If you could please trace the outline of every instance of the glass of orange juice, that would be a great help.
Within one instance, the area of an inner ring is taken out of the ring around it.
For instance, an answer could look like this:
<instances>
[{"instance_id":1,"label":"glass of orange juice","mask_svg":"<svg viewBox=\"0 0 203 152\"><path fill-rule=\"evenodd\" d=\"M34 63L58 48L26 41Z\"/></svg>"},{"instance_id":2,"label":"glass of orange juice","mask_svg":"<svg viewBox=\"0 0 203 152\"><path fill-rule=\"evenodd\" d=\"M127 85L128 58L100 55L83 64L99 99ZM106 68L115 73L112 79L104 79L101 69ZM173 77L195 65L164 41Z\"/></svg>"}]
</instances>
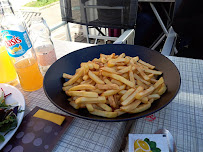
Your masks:
<instances>
[{"instance_id":1,"label":"glass of orange juice","mask_svg":"<svg viewBox=\"0 0 203 152\"><path fill-rule=\"evenodd\" d=\"M18 83L17 76L14 66L6 50L5 46L0 46L0 83L7 83L12 85L16 85Z\"/></svg>"},{"instance_id":2,"label":"glass of orange juice","mask_svg":"<svg viewBox=\"0 0 203 152\"><path fill-rule=\"evenodd\" d=\"M21 86L24 91L34 91L42 87L43 85L43 77L39 69L38 64L36 57L31 57L33 58L27 58L20 60L19 61L15 63L15 68L17 72L20 82Z\"/></svg>"}]
</instances>

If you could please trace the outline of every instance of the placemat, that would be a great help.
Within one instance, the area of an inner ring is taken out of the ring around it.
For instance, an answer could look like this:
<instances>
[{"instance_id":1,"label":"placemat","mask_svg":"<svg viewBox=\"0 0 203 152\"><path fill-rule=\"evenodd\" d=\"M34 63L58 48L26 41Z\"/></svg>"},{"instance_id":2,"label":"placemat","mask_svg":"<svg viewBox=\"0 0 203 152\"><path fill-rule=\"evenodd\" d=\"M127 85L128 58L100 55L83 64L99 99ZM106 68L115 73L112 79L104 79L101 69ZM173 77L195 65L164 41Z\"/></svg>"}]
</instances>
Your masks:
<instances>
[{"instance_id":1,"label":"placemat","mask_svg":"<svg viewBox=\"0 0 203 152\"><path fill-rule=\"evenodd\" d=\"M50 121L39 118L33 116L39 109L53 113L53 112L43 109L39 107L35 107L32 111L25 116L19 128L12 138L3 149L3 152L17 152L15 151L21 152L25 151L25 152L29 151L42 152L48 152L52 151L52 150L57 143L61 136L66 130L67 128L71 123L74 118L73 117L62 115L66 118L65 119L61 125L58 125Z\"/></svg>"}]
</instances>

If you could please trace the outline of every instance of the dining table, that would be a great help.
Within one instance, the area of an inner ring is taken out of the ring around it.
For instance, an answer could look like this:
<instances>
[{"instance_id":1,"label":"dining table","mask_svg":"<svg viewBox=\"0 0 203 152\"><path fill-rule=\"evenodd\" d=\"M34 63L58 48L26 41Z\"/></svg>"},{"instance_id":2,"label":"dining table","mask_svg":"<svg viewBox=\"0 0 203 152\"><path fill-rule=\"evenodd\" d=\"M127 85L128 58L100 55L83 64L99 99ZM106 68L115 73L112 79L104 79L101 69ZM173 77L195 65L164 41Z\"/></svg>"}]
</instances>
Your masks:
<instances>
[{"instance_id":1,"label":"dining table","mask_svg":"<svg viewBox=\"0 0 203 152\"><path fill-rule=\"evenodd\" d=\"M103 122L87 120L75 117L55 146L52 152L109 152L128 151L128 134L153 134L157 129L164 128L169 130L173 136L178 150L180 152L203 152L203 77L203 62L202 60L171 56L166 57L173 62L179 70L181 77L181 84L180 89L176 97L172 101L171 103L161 110L151 115L136 120L116 122ZM26 104L25 112L25 116L37 106L60 114L69 115L58 108L48 99L44 92L43 87L37 91L29 92L23 91L19 84L15 86L21 91L24 96ZM53 40L57 59L59 59L65 55L82 48L94 46L93 44L57 40Z\"/></svg>"}]
</instances>

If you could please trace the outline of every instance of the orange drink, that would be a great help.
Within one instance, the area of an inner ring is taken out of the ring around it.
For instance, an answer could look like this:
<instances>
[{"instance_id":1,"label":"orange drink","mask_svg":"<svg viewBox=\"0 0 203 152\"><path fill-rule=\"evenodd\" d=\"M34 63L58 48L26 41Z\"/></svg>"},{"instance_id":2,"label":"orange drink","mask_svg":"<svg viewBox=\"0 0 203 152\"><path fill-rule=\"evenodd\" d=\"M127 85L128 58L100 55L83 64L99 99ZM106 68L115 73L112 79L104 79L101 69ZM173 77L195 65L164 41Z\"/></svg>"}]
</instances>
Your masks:
<instances>
[{"instance_id":1,"label":"orange drink","mask_svg":"<svg viewBox=\"0 0 203 152\"><path fill-rule=\"evenodd\" d=\"M5 47L4 46L0 46L0 83L7 83L11 84L15 81L17 81L17 75L13 64L7 52Z\"/></svg>"},{"instance_id":2,"label":"orange drink","mask_svg":"<svg viewBox=\"0 0 203 152\"><path fill-rule=\"evenodd\" d=\"M39 69L38 64L36 58L26 58L21 60L16 63L15 62L15 67L19 78L22 89L26 91L34 91L42 87L43 85L43 77Z\"/></svg>"}]
</instances>

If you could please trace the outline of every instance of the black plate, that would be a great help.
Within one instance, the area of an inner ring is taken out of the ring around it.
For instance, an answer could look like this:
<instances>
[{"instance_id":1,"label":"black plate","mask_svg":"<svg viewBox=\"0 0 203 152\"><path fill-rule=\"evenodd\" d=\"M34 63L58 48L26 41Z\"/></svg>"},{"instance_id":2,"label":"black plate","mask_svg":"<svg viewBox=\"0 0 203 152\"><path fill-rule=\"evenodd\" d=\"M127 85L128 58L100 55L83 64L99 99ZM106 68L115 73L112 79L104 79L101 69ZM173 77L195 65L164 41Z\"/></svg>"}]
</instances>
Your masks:
<instances>
[{"instance_id":1,"label":"black plate","mask_svg":"<svg viewBox=\"0 0 203 152\"><path fill-rule=\"evenodd\" d=\"M179 72L176 67L169 59L157 52L144 47L133 45L123 45L109 44L107 45L99 45L78 50L64 56L55 62L48 70L45 75L44 80L44 89L45 93L52 103L59 108L64 111L73 116L91 120L100 121L125 121L140 118L151 114L163 108L172 101L172 100L176 95L179 89L180 85L180 76ZM112 119L106 118L101 117L89 114L89 112L85 109L81 109L77 110L70 106L67 101L68 97L62 90L62 84L66 81L62 77L62 73L75 74L76 69L80 67L80 63L92 60L100 57L100 52L107 55L112 53L116 53L116 55L121 55L119 54L124 53L128 56L134 57L138 56L144 61L156 66L156 69L162 71L165 82L167 86L167 92L162 95L160 99L155 101L152 105L151 108L143 112L135 114L125 114Z\"/></svg>"}]
</instances>

